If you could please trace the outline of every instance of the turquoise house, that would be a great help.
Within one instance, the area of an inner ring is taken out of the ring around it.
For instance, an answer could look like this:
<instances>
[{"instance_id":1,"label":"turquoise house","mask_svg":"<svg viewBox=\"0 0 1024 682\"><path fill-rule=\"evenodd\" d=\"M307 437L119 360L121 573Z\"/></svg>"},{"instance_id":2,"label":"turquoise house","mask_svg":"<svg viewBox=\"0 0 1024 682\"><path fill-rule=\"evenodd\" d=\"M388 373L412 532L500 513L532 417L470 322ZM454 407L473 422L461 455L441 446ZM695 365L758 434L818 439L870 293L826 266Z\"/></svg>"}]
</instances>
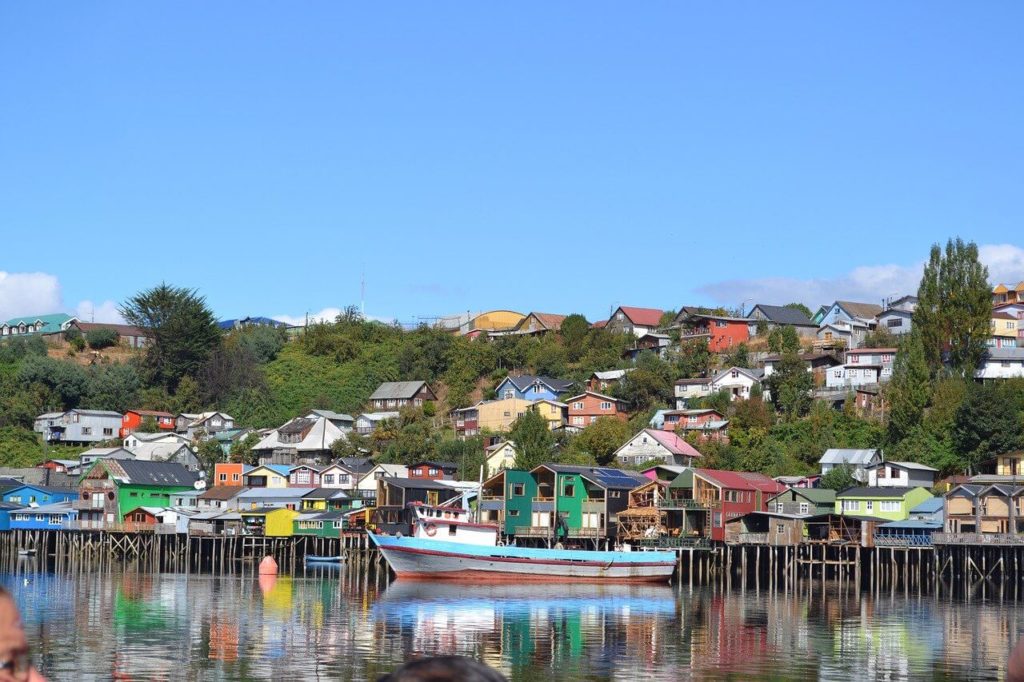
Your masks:
<instances>
[{"instance_id":1,"label":"turquoise house","mask_svg":"<svg viewBox=\"0 0 1024 682\"><path fill-rule=\"evenodd\" d=\"M0 324L0 338L40 334L56 334L65 331L76 318L64 313L13 318Z\"/></svg>"}]
</instances>

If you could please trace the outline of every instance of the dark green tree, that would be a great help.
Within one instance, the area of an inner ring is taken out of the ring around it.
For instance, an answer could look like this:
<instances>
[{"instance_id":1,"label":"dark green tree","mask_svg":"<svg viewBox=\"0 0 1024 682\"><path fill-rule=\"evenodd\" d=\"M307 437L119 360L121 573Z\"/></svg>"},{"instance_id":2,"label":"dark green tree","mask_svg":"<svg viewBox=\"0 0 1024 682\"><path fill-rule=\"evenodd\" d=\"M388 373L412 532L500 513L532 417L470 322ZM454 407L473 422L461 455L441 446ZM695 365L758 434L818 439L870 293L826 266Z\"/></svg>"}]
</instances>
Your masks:
<instances>
[{"instance_id":1,"label":"dark green tree","mask_svg":"<svg viewBox=\"0 0 1024 682\"><path fill-rule=\"evenodd\" d=\"M206 481L213 481L214 467L216 463L224 461L224 453L218 441L212 438L208 438L200 443L197 451L197 455L203 468L206 473Z\"/></svg>"},{"instance_id":2,"label":"dark green tree","mask_svg":"<svg viewBox=\"0 0 1024 682\"><path fill-rule=\"evenodd\" d=\"M785 352L799 353L801 349L800 339L794 326L784 325L781 332L782 337L781 350Z\"/></svg>"},{"instance_id":3,"label":"dark green tree","mask_svg":"<svg viewBox=\"0 0 1024 682\"><path fill-rule=\"evenodd\" d=\"M135 431L141 433L156 433L160 431L156 418L150 415L146 415L141 421L138 427L136 427Z\"/></svg>"},{"instance_id":4,"label":"dark green tree","mask_svg":"<svg viewBox=\"0 0 1024 682\"><path fill-rule=\"evenodd\" d=\"M728 367L748 367L749 359L748 348L746 344L741 342L729 352L726 356L724 364Z\"/></svg>"},{"instance_id":5,"label":"dark green tree","mask_svg":"<svg viewBox=\"0 0 1024 682\"><path fill-rule=\"evenodd\" d=\"M819 487L834 490L839 493L860 484L853 475L852 469L847 464L842 464L832 468L820 478Z\"/></svg>"},{"instance_id":6,"label":"dark green tree","mask_svg":"<svg viewBox=\"0 0 1024 682\"><path fill-rule=\"evenodd\" d=\"M997 455L1020 448L1024 442L1021 415L1016 405L1014 396L1008 395L1005 387L992 383L972 385L965 400L957 410L953 431L953 444L957 452L963 454L968 471L976 473L992 462Z\"/></svg>"},{"instance_id":7,"label":"dark green tree","mask_svg":"<svg viewBox=\"0 0 1024 682\"><path fill-rule=\"evenodd\" d=\"M330 448L332 455L334 459L365 456L372 451L372 445L369 438L361 434L351 431L345 435L345 437L336 439L332 444Z\"/></svg>"},{"instance_id":8,"label":"dark green tree","mask_svg":"<svg viewBox=\"0 0 1024 682\"><path fill-rule=\"evenodd\" d=\"M941 371L945 354L952 370L961 376L970 377L984 353L986 341L990 334L992 302L987 268L980 263L976 243L965 243L958 238L948 240L944 253L938 244L933 245L918 290L918 305L913 315L913 327L919 330L924 347L925 357L933 376Z\"/></svg>"},{"instance_id":9,"label":"dark green tree","mask_svg":"<svg viewBox=\"0 0 1024 682\"><path fill-rule=\"evenodd\" d=\"M887 427L887 439L890 444L898 443L920 424L930 397L929 371L920 332L914 327L909 335L905 335L895 359L892 378L885 390L887 400L889 404L889 419Z\"/></svg>"},{"instance_id":10,"label":"dark green tree","mask_svg":"<svg viewBox=\"0 0 1024 682\"><path fill-rule=\"evenodd\" d=\"M810 392L813 387L813 378L802 359L794 352L783 353L774 371L765 381L769 390L771 399L776 408L790 419L796 418L806 413L810 405L811 399Z\"/></svg>"},{"instance_id":11,"label":"dark green tree","mask_svg":"<svg viewBox=\"0 0 1024 682\"><path fill-rule=\"evenodd\" d=\"M782 345L783 341L781 328L775 325L767 335L767 343L769 351L773 353L780 353L782 350Z\"/></svg>"},{"instance_id":12,"label":"dark green tree","mask_svg":"<svg viewBox=\"0 0 1024 682\"><path fill-rule=\"evenodd\" d=\"M82 399L82 404L90 408L122 412L137 406L140 397L141 381L133 365L115 364L92 368L90 374L86 392Z\"/></svg>"},{"instance_id":13,"label":"dark green tree","mask_svg":"<svg viewBox=\"0 0 1024 682\"><path fill-rule=\"evenodd\" d=\"M515 420L509 432L509 439L515 443L516 451L516 459L515 466L519 469L531 470L540 464L552 461L554 440L546 420L534 410L528 410Z\"/></svg>"},{"instance_id":14,"label":"dark green tree","mask_svg":"<svg viewBox=\"0 0 1024 682\"><path fill-rule=\"evenodd\" d=\"M655 406L661 406L669 404L673 398L673 371L670 365L653 352L645 351L638 358L636 368L631 372L627 373L619 383L611 390L614 396L625 402L630 411L643 411Z\"/></svg>"},{"instance_id":15,"label":"dark green tree","mask_svg":"<svg viewBox=\"0 0 1024 682\"><path fill-rule=\"evenodd\" d=\"M258 456L253 449L256 444L260 442L261 438L257 433L253 432L246 435L243 439L235 441L232 445L230 451L230 461L254 466L258 465Z\"/></svg>"},{"instance_id":16,"label":"dark green tree","mask_svg":"<svg viewBox=\"0 0 1024 682\"><path fill-rule=\"evenodd\" d=\"M146 351L145 366L153 382L174 390L184 375L195 375L220 342L221 334L216 319L205 300L196 290L162 284L132 296L121 306L120 312L126 321L145 330L151 335L152 341Z\"/></svg>"},{"instance_id":17,"label":"dark green tree","mask_svg":"<svg viewBox=\"0 0 1024 682\"><path fill-rule=\"evenodd\" d=\"M118 343L120 338L117 331L109 328L99 328L88 331L85 335L85 340L90 349L99 350L114 346Z\"/></svg>"},{"instance_id":18,"label":"dark green tree","mask_svg":"<svg viewBox=\"0 0 1024 682\"><path fill-rule=\"evenodd\" d=\"M676 363L677 373L678 378L696 378L707 375L710 368L710 354L706 339L692 339L680 342Z\"/></svg>"},{"instance_id":19,"label":"dark green tree","mask_svg":"<svg viewBox=\"0 0 1024 682\"><path fill-rule=\"evenodd\" d=\"M559 332L568 354L569 362L578 362L583 356L585 352L585 342L590 330L590 326L585 317L579 314L570 314L562 321Z\"/></svg>"},{"instance_id":20,"label":"dark green tree","mask_svg":"<svg viewBox=\"0 0 1024 682\"><path fill-rule=\"evenodd\" d=\"M601 465L607 465L613 461L616 450L626 442L632 434L627 423L611 417L602 417L578 433L572 441L570 449L584 453Z\"/></svg>"}]
</instances>

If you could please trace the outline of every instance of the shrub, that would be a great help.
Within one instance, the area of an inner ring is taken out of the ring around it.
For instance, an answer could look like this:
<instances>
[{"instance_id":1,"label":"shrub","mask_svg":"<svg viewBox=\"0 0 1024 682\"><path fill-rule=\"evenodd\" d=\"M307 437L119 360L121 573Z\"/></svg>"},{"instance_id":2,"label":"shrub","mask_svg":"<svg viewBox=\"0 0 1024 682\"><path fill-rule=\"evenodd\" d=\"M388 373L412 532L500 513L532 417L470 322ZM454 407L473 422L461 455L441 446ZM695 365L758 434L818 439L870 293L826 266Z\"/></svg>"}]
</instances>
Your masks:
<instances>
[{"instance_id":1,"label":"shrub","mask_svg":"<svg viewBox=\"0 0 1024 682\"><path fill-rule=\"evenodd\" d=\"M106 328L101 328L88 331L85 336L85 341L91 349L98 350L116 345L119 341L119 335L116 331Z\"/></svg>"}]
</instances>

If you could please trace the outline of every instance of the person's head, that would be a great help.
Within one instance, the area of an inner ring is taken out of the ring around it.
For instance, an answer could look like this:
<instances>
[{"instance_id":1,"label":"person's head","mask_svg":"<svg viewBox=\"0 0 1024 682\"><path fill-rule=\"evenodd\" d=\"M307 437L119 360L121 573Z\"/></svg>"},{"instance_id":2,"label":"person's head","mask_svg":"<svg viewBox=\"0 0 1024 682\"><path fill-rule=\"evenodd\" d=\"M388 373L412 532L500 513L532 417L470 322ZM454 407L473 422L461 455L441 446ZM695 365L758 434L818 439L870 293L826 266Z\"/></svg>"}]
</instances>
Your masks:
<instances>
[{"instance_id":1,"label":"person's head","mask_svg":"<svg viewBox=\"0 0 1024 682\"><path fill-rule=\"evenodd\" d=\"M46 682L42 677L30 664L28 643L16 605L12 595L4 589L0 587L0 682Z\"/></svg>"},{"instance_id":2,"label":"person's head","mask_svg":"<svg viewBox=\"0 0 1024 682\"><path fill-rule=\"evenodd\" d=\"M440 656L418 659L407 663L391 673L380 678L378 682L507 682L505 676L476 660L459 656Z\"/></svg>"}]
</instances>

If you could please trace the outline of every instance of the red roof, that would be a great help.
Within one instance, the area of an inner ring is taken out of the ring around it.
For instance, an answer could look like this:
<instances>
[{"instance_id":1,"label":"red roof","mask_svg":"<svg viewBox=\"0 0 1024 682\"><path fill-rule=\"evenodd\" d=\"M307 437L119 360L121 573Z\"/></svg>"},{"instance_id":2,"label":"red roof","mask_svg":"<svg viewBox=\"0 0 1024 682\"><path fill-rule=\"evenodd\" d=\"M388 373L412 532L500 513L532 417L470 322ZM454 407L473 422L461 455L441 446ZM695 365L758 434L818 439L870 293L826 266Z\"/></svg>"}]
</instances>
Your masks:
<instances>
[{"instance_id":1,"label":"red roof","mask_svg":"<svg viewBox=\"0 0 1024 682\"><path fill-rule=\"evenodd\" d=\"M695 469L694 474L722 488L738 490L759 490L764 493L768 493L773 495L784 491L787 487L763 474L748 472L738 472L722 470L704 469Z\"/></svg>"},{"instance_id":2,"label":"red roof","mask_svg":"<svg viewBox=\"0 0 1024 682\"><path fill-rule=\"evenodd\" d=\"M659 309L622 306L619 308L634 325L656 327L658 327L664 311Z\"/></svg>"},{"instance_id":3,"label":"red roof","mask_svg":"<svg viewBox=\"0 0 1024 682\"><path fill-rule=\"evenodd\" d=\"M148 410L132 409L126 411L128 412L137 414L141 416L150 416L157 417L174 418L175 415L167 412Z\"/></svg>"},{"instance_id":4,"label":"red roof","mask_svg":"<svg viewBox=\"0 0 1024 682\"><path fill-rule=\"evenodd\" d=\"M645 429L645 433L653 438L670 452L674 455L678 455L692 458L701 457L701 453L674 432L651 429Z\"/></svg>"},{"instance_id":5,"label":"red roof","mask_svg":"<svg viewBox=\"0 0 1024 682\"><path fill-rule=\"evenodd\" d=\"M600 321L596 321L591 325L592 327L593 328L604 328L607 324L608 320L598 320Z\"/></svg>"}]
</instances>

